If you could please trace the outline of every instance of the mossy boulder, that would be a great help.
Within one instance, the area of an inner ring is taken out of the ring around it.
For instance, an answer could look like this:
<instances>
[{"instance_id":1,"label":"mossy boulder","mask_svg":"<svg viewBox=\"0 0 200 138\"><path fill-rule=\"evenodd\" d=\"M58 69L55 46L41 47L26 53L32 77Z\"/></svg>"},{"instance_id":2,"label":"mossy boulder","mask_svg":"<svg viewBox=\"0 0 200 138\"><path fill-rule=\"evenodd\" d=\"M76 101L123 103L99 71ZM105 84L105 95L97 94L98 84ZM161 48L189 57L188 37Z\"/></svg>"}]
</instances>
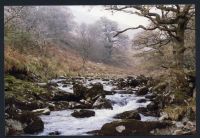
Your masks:
<instances>
[{"instance_id":1,"label":"mossy boulder","mask_svg":"<svg viewBox=\"0 0 200 138\"><path fill-rule=\"evenodd\" d=\"M141 120L141 118L139 114L136 110L132 110L130 111L126 111L122 113L118 114L115 116L114 117L114 118L119 119L130 119Z\"/></svg>"},{"instance_id":2,"label":"mossy boulder","mask_svg":"<svg viewBox=\"0 0 200 138\"><path fill-rule=\"evenodd\" d=\"M79 83L74 83L73 86L74 95L75 95L81 99L84 98L85 92L86 94L87 88L86 87Z\"/></svg>"},{"instance_id":3,"label":"mossy boulder","mask_svg":"<svg viewBox=\"0 0 200 138\"><path fill-rule=\"evenodd\" d=\"M129 120L113 121L114 122L104 124L101 129L98 133L98 135L107 136L116 136L114 135L122 136L139 135L146 135L150 134L150 131L157 128L164 128L170 125L170 123L166 122L151 121L147 122L137 121L139 120L127 119Z\"/></svg>"},{"instance_id":4,"label":"mossy boulder","mask_svg":"<svg viewBox=\"0 0 200 138\"><path fill-rule=\"evenodd\" d=\"M95 116L95 112L90 110L81 110L77 111L79 110L74 110L74 111L71 115L74 117L78 118L82 118Z\"/></svg>"},{"instance_id":5,"label":"mossy boulder","mask_svg":"<svg viewBox=\"0 0 200 138\"><path fill-rule=\"evenodd\" d=\"M93 101L93 102L101 96L101 97L105 97L105 93L103 89L103 85L100 83L94 83L96 84L92 84L92 88L88 89L85 94L84 96L86 97L84 98L90 100L88 101Z\"/></svg>"},{"instance_id":6,"label":"mossy boulder","mask_svg":"<svg viewBox=\"0 0 200 138\"><path fill-rule=\"evenodd\" d=\"M102 97L99 97L94 103L92 107L96 109L113 109L111 102L109 100Z\"/></svg>"},{"instance_id":7,"label":"mossy boulder","mask_svg":"<svg viewBox=\"0 0 200 138\"><path fill-rule=\"evenodd\" d=\"M145 86L141 87L138 91L137 90L135 94L138 96L146 95L148 93L149 89Z\"/></svg>"},{"instance_id":8,"label":"mossy boulder","mask_svg":"<svg viewBox=\"0 0 200 138\"><path fill-rule=\"evenodd\" d=\"M17 120L18 120L22 123L26 124L26 127L23 129L25 133L33 134L36 133L43 131L44 127L44 124L40 117L39 117L35 115L31 112L23 112L22 114L18 115Z\"/></svg>"}]
</instances>

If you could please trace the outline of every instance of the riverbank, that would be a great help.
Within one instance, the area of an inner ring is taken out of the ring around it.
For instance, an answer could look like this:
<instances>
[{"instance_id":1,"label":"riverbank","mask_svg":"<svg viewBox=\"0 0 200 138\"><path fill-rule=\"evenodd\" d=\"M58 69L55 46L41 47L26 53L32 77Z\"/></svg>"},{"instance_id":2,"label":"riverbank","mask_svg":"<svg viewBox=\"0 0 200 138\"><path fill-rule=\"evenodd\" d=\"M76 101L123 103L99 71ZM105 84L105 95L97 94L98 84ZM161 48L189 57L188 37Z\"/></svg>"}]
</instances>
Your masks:
<instances>
[{"instance_id":1,"label":"riverbank","mask_svg":"<svg viewBox=\"0 0 200 138\"><path fill-rule=\"evenodd\" d=\"M5 101L6 105L5 109L6 127L6 135L139 135L143 134L152 135L183 135L194 134L196 131L196 122L195 83L193 75L187 75L183 77L183 74L178 73L179 77L163 75L156 78L141 76L130 76L122 78L112 78L108 77L104 78L100 77L61 77L50 80L47 82L32 82L25 80L21 80L9 75L5 75ZM146 126L141 131L138 126ZM179 85L183 87L178 88L174 87ZM179 90L182 92L177 92Z\"/></svg>"}]
</instances>

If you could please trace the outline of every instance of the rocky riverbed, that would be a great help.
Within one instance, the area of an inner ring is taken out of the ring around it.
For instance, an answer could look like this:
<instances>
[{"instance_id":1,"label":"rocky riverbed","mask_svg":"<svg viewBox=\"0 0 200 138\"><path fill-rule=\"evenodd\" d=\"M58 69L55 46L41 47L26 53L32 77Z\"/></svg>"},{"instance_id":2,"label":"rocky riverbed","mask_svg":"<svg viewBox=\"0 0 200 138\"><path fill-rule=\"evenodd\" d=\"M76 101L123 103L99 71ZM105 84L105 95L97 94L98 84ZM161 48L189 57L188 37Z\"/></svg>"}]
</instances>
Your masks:
<instances>
[{"instance_id":1,"label":"rocky riverbed","mask_svg":"<svg viewBox=\"0 0 200 138\"><path fill-rule=\"evenodd\" d=\"M195 114L192 108L186 110L180 109L183 113L180 112L177 118L173 118L175 114L167 112L163 109L163 102L159 94L154 92L156 87L154 83L155 82L152 78L143 76L131 76L124 78L105 78L83 77L61 77L50 80L46 83L36 83L38 93L32 92L29 96L25 95L19 98L15 98L10 94L6 99L6 134L9 135L72 135L142 135L155 135L164 134L183 135L192 134L196 132ZM8 90L13 82L10 79L6 87ZM27 97L25 102L22 97Z\"/></svg>"}]
</instances>

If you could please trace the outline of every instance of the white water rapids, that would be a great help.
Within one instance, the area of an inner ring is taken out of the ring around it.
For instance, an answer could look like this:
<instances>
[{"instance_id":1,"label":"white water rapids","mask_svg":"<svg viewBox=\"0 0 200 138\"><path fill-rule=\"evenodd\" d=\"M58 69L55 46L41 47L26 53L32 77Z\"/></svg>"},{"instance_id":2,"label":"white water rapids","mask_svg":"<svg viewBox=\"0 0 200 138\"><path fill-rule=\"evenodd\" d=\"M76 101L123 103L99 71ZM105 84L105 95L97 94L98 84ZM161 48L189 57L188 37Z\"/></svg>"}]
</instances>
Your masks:
<instances>
[{"instance_id":1,"label":"white water rapids","mask_svg":"<svg viewBox=\"0 0 200 138\"><path fill-rule=\"evenodd\" d=\"M42 115L41 118L44 122L44 130L43 132L38 134L39 135L47 135L51 132L53 132L58 131L62 133L59 135L89 135L85 133L93 130L99 130L106 123L113 122L111 121L118 120L113 118L116 114L122 113L122 112L136 109L139 107L145 107L151 102L149 101L148 101L144 103L139 103L135 102L139 99L143 99L145 97L140 97L133 94L116 94L112 95L107 95L106 98L110 100L111 100L113 106L113 110L109 109L90 109L94 111L95 111L95 116L87 118L76 118L70 115L74 110L72 109L60 111L52 111L50 115ZM102 83L104 87L104 90L110 91L114 86L113 86L107 81L98 80L95 80L91 81L86 81L85 85L98 82ZM148 121L157 120L157 118L140 114L142 122L143 121ZM73 93L72 85L70 85L66 87L62 87L62 84L59 84L59 88L67 92Z\"/></svg>"}]
</instances>

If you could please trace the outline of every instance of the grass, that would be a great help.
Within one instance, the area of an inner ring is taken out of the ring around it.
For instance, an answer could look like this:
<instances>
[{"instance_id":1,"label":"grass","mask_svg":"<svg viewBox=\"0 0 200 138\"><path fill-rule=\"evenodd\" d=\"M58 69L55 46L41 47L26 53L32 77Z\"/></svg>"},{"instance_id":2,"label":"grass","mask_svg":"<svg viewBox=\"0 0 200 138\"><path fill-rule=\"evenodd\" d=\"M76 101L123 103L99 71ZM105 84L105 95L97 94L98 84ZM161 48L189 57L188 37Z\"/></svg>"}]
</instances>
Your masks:
<instances>
[{"instance_id":1,"label":"grass","mask_svg":"<svg viewBox=\"0 0 200 138\"><path fill-rule=\"evenodd\" d=\"M12 98L13 96L16 100L23 101L35 101L36 99L35 95L48 95L50 94L46 89L42 88L31 82L24 81L19 79L17 79L14 77L9 75L5 75L5 79L4 77L5 83L5 99Z\"/></svg>"}]
</instances>

